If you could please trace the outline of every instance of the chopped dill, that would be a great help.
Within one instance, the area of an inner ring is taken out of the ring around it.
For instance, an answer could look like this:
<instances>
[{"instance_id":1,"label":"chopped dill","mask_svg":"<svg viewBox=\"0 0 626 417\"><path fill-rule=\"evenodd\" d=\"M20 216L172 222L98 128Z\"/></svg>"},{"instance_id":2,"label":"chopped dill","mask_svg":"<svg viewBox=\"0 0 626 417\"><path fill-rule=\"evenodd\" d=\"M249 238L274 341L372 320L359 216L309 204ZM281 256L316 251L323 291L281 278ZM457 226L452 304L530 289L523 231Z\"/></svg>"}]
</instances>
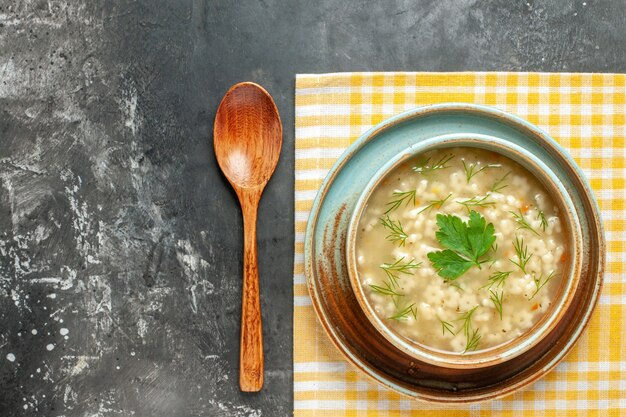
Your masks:
<instances>
[{"instance_id":1,"label":"chopped dill","mask_svg":"<svg viewBox=\"0 0 626 417\"><path fill-rule=\"evenodd\" d=\"M443 282L447 282L449 286L454 287L461 291L464 291L462 287L457 283L449 280L450 281L445 281Z\"/></svg>"},{"instance_id":2,"label":"chopped dill","mask_svg":"<svg viewBox=\"0 0 626 417\"><path fill-rule=\"evenodd\" d=\"M504 184L504 182L511 172L510 171L500 178L496 180L490 189L490 192L499 192L508 186L508 184Z\"/></svg>"},{"instance_id":3,"label":"chopped dill","mask_svg":"<svg viewBox=\"0 0 626 417\"><path fill-rule=\"evenodd\" d=\"M466 336L470 333L471 327L471 318L474 313L478 307L478 305L476 305L476 306L462 314L457 321L463 321L462 327L464 335Z\"/></svg>"},{"instance_id":4,"label":"chopped dill","mask_svg":"<svg viewBox=\"0 0 626 417\"><path fill-rule=\"evenodd\" d=\"M495 253L497 253L499 246L497 242L494 242L493 246L492 244L491 250Z\"/></svg>"},{"instance_id":5,"label":"chopped dill","mask_svg":"<svg viewBox=\"0 0 626 417\"><path fill-rule=\"evenodd\" d=\"M439 319L441 323L442 327L442 335L445 335L446 332L449 332L453 337L455 334L454 330L454 326L452 323Z\"/></svg>"},{"instance_id":6,"label":"chopped dill","mask_svg":"<svg viewBox=\"0 0 626 417\"><path fill-rule=\"evenodd\" d=\"M401 321L402 320L407 320L409 316L410 313L416 321L417 319L417 312L414 307L415 304L413 303L402 310L398 312L394 315L390 317L388 317L388 319Z\"/></svg>"},{"instance_id":7,"label":"chopped dill","mask_svg":"<svg viewBox=\"0 0 626 417\"><path fill-rule=\"evenodd\" d=\"M446 154L440 158L437 162L430 164L431 159L430 157L420 161L417 164L413 169L417 173L426 174L438 170L446 169L450 167L447 163L451 161L455 156L451 154Z\"/></svg>"},{"instance_id":8,"label":"chopped dill","mask_svg":"<svg viewBox=\"0 0 626 417\"><path fill-rule=\"evenodd\" d=\"M538 279L533 277L533 280L535 284L536 288L535 292L533 293L529 299L529 300L533 299L536 294L551 280L555 277L555 273L553 270L548 276L544 278L542 273L542 275Z\"/></svg>"},{"instance_id":9,"label":"chopped dill","mask_svg":"<svg viewBox=\"0 0 626 417\"><path fill-rule=\"evenodd\" d=\"M518 225L518 230L521 229L526 229L530 231L536 235L539 236L539 234L525 218L523 214L522 215L521 210L517 213L512 211L508 211L514 216L516 222Z\"/></svg>"},{"instance_id":10,"label":"chopped dill","mask_svg":"<svg viewBox=\"0 0 626 417\"><path fill-rule=\"evenodd\" d=\"M399 291L398 279L400 274L414 274L410 270L420 267L422 263L415 263L414 260L402 263L404 256L393 263L383 263L380 267L386 274L387 278L382 285L369 284L369 286L373 292L383 295L392 297L392 301L397 308L398 298L405 295Z\"/></svg>"},{"instance_id":11,"label":"chopped dill","mask_svg":"<svg viewBox=\"0 0 626 417\"><path fill-rule=\"evenodd\" d=\"M467 352L471 350L476 350L478 346L481 336L478 332L478 329L473 329L471 324L471 320L472 316L478 307L478 305L462 314L457 321L463 321L462 326L463 333L466 339L466 345L465 349L463 353Z\"/></svg>"},{"instance_id":12,"label":"chopped dill","mask_svg":"<svg viewBox=\"0 0 626 417\"><path fill-rule=\"evenodd\" d=\"M470 336L469 333L466 339L466 345L465 349L463 353L465 353L469 351L474 351L477 349L481 336L478 332L478 329L473 329Z\"/></svg>"},{"instance_id":13,"label":"chopped dill","mask_svg":"<svg viewBox=\"0 0 626 417\"><path fill-rule=\"evenodd\" d=\"M414 206L415 204L416 190L409 191L394 191L391 196L396 198L392 200L385 205L388 207L384 214L387 214L394 210L398 208L404 203L407 205L412 201Z\"/></svg>"},{"instance_id":14,"label":"chopped dill","mask_svg":"<svg viewBox=\"0 0 626 417\"><path fill-rule=\"evenodd\" d=\"M480 198L476 196L462 201L455 201L459 204L463 205L469 212L471 209L471 207L482 207L482 208L495 205L496 203L487 199L491 196L488 194Z\"/></svg>"},{"instance_id":15,"label":"chopped dill","mask_svg":"<svg viewBox=\"0 0 626 417\"><path fill-rule=\"evenodd\" d=\"M462 162L465 172L468 185L474 176L483 171L487 169L499 168L502 166L499 164L487 164L479 168L479 164L477 163L466 164L464 160Z\"/></svg>"},{"instance_id":16,"label":"chopped dill","mask_svg":"<svg viewBox=\"0 0 626 417\"><path fill-rule=\"evenodd\" d=\"M513 271L496 271L488 277L489 281L485 286L481 287L482 288L488 287L490 290L492 286L493 286L497 287L496 288L505 286L504 285L505 281Z\"/></svg>"},{"instance_id":17,"label":"chopped dill","mask_svg":"<svg viewBox=\"0 0 626 417\"><path fill-rule=\"evenodd\" d=\"M374 292L382 295L391 296L404 296L404 294L398 292L394 289L390 283L386 281L385 283L384 281L384 286L380 286L372 284L369 284L369 286L372 290Z\"/></svg>"},{"instance_id":18,"label":"chopped dill","mask_svg":"<svg viewBox=\"0 0 626 417\"><path fill-rule=\"evenodd\" d=\"M400 246L404 246L406 240L408 236L403 229L402 225L400 220L394 221L389 216L385 214L380 220L381 225L388 229L389 233L386 237L387 240L393 243L399 243Z\"/></svg>"},{"instance_id":19,"label":"chopped dill","mask_svg":"<svg viewBox=\"0 0 626 417\"><path fill-rule=\"evenodd\" d=\"M425 211L430 210L433 208L441 209L442 207L452 195L452 193L451 192L448 196L442 199L429 201L429 204L420 210L417 214L420 214Z\"/></svg>"},{"instance_id":20,"label":"chopped dill","mask_svg":"<svg viewBox=\"0 0 626 417\"><path fill-rule=\"evenodd\" d=\"M403 257L392 263L384 263L379 266L385 273L391 282L394 287L397 287L397 282L400 274L410 275L414 273L410 270L416 269L420 267L422 263L415 263L413 259L410 261L403 263L404 257Z\"/></svg>"},{"instance_id":21,"label":"chopped dill","mask_svg":"<svg viewBox=\"0 0 626 417\"><path fill-rule=\"evenodd\" d=\"M498 312L501 320L502 320L502 305L504 293L503 291L497 292L490 290L490 299L493 303L497 312Z\"/></svg>"},{"instance_id":22,"label":"chopped dill","mask_svg":"<svg viewBox=\"0 0 626 417\"><path fill-rule=\"evenodd\" d=\"M517 262L509 259L514 265L518 266L523 273L526 274L526 266L528 262L532 257L534 255L528 253L528 247L524 242L523 238L521 239L516 235L515 243L513 241L513 246L517 256L518 260Z\"/></svg>"},{"instance_id":23,"label":"chopped dill","mask_svg":"<svg viewBox=\"0 0 626 417\"><path fill-rule=\"evenodd\" d=\"M548 223L544 212L538 208L537 207L538 213L536 219L540 220L540 226L545 233Z\"/></svg>"}]
</instances>

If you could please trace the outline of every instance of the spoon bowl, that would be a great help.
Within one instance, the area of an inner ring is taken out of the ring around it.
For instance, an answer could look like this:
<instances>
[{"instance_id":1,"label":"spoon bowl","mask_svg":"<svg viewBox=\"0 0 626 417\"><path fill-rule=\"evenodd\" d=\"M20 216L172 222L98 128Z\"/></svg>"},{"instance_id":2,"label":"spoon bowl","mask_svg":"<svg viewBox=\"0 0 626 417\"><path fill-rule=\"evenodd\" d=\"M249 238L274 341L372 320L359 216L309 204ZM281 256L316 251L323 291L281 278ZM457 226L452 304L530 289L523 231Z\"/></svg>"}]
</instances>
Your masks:
<instances>
[{"instance_id":1,"label":"spoon bowl","mask_svg":"<svg viewBox=\"0 0 626 417\"><path fill-rule=\"evenodd\" d=\"M248 189L262 187L267 183L274 171L279 157L282 141L282 127L280 118L274 102L266 90L254 83L246 82L233 86L225 95L219 107L215 120L214 135L215 139L214 144L216 156L221 169L233 187Z\"/></svg>"},{"instance_id":2,"label":"spoon bowl","mask_svg":"<svg viewBox=\"0 0 626 417\"><path fill-rule=\"evenodd\" d=\"M255 392L261 390L263 383L263 346L257 260L256 227L258 206L263 190L273 173L279 158L282 142L282 125L275 103L267 91L257 84L245 82L231 87L222 100L217 112L214 125L214 149L219 166L237 194L241 206L244 226L244 259L240 351L240 390L248 392Z\"/></svg>"}]
</instances>

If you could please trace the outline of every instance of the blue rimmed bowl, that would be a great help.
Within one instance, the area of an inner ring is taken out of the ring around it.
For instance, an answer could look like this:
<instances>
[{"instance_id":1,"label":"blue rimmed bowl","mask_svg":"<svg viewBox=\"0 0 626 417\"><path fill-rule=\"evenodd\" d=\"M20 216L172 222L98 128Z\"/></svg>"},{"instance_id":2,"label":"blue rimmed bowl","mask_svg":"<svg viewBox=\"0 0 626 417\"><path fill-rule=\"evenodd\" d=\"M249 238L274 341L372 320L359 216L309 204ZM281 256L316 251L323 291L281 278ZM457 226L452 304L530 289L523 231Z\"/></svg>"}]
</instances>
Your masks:
<instances>
[{"instance_id":1,"label":"blue rimmed bowl","mask_svg":"<svg viewBox=\"0 0 626 417\"><path fill-rule=\"evenodd\" d=\"M438 136L421 141L410 146L392 158L375 173L356 202L348 226L345 257L350 280L355 296L366 316L379 333L397 348L416 360L443 368L460 369L472 369L482 367L492 367L510 360L527 352L553 334L574 299L581 275L583 242L581 228L575 205L566 188L559 178L543 161L527 150L506 140L491 135L458 133ZM414 342L395 331L376 313L374 307L368 300L362 284L363 278L359 277L356 258L357 233L361 217L373 192L386 177L397 167L415 156L431 150L453 147L484 149L500 154L516 162L533 174L544 186L559 208L559 212L565 229L569 259L562 283L548 311L535 325L521 336L495 347L474 352L458 353L442 351Z\"/></svg>"},{"instance_id":2,"label":"blue rimmed bowl","mask_svg":"<svg viewBox=\"0 0 626 417\"><path fill-rule=\"evenodd\" d=\"M330 339L351 364L375 381L400 393L420 400L443 403L463 403L488 400L506 395L535 381L555 366L570 351L588 323L601 289L605 255L604 238L597 205L584 175L567 153L543 131L521 119L498 110L482 106L452 103L419 108L396 116L378 125L359 138L338 160L324 181L313 204L305 235L305 272L313 306ZM504 345L503 350L479 353L461 358L433 353L400 340L372 317L358 285L353 285L354 273L350 256L354 231L350 231L350 225L358 216L377 180L402 159L447 143L458 147L461 143L499 151L530 169L548 189L553 191L566 216L573 258L559 295L559 302L536 326L527 339ZM468 360L475 363L467 367Z\"/></svg>"}]
</instances>

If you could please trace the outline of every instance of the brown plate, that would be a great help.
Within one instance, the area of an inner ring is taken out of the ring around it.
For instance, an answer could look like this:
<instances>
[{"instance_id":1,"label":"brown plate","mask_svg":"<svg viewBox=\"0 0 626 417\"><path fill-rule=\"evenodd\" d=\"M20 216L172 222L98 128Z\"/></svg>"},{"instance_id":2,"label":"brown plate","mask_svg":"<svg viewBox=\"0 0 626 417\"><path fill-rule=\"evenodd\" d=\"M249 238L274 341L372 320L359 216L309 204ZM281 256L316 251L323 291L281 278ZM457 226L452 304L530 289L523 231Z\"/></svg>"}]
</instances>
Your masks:
<instances>
[{"instance_id":1,"label":"brown plate","mask_svg":"<svg viewBox=\"0 0 626 417\"><path fill-rule=\"evenodd\" d=\"M565 357L585 328L596 303L601 288L605 254L603 233L596 202L582 173L567 153L548 135L525 121L492 108L463 104L447 104L420 108L397 116L375 127L360 138L342 155L324 181L312 208L305 239L305 272L312 301L320 322L332 341L349 362L374 380L398 392L421 400L443 403L463 403L487 400L503 396L531 383L544 375ZM346 243L348 224L359 198L375 173L393 158L411 145L439 136L451 134L490 135L524 149L545 165L550 173L556 176L571 200L580 227L581 239L579 258L581 262L571 301L559 313L559 321L548 334L521 354L493 365L474 369L452 368L435 363L419 360L398 348L379 332L366 316L355 296L349 278L346 256Z\"/></svg>"}]
</instances>

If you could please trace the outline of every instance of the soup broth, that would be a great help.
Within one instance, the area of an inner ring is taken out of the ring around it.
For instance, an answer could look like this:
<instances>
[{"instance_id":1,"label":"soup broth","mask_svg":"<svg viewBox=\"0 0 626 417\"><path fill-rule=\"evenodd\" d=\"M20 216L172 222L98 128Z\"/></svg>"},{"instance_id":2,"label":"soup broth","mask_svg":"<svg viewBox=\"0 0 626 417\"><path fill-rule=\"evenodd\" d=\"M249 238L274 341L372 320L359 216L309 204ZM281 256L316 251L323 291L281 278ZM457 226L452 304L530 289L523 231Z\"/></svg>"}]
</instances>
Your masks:
<instances>
[{"instance_id":1,"label":"soup broth","mask_svg":"<svg viewBox=\"0 0 626 417\"><path fill-rule=\"evenodd\" d=\"M548 310L560 285L568 256L565 231L557 205L543 185L527 170L513 160L494 152L469 147L439 149L413 157L390 172L373 191L362 214L357 232L356 247L357 272L368 301L380 318L399 334L413 341L435 349L461 353L490 348L519 337L539 321Z\"/></svg>"}]
</instances>

